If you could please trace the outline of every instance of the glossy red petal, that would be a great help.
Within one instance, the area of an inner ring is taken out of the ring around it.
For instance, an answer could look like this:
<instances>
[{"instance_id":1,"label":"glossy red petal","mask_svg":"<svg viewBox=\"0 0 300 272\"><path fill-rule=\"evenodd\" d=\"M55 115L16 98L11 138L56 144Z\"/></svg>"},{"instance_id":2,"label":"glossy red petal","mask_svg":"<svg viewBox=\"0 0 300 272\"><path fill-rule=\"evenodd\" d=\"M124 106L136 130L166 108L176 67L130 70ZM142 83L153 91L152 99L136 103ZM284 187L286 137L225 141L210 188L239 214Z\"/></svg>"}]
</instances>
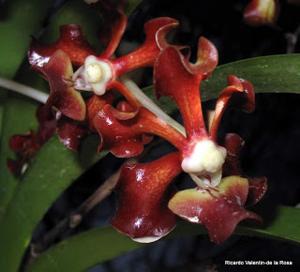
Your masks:
<instances>
[{"instance_id":1,"label":"glossy red petal","mask_svg":"<svg viewBox=\"0 0 300 272\"><path fill-rule=\"evenodd\" d=\"M73 72L71 63L69 58L67 54L60 50L58 50L52 55L47 64L42 67L41 71L46 77L49 83L50 87L50 95L47 101L47 106L56 108L59 111L66 116L72 119L81 121L85 119L86 109L85 103L83 99L79 93L72 87L71 79Z\"/></svg>"},{"instance_id":2,"label":"glossy red petal","mask_svg":"<svg viewBox=\"0 0 300 272\"><path fill-rule=\"evenodd\" d=\"M116 109L112 108L111 109L112 112L115 118L119 120L128 120L134 118L138 113L138 108L134 108L126 101L122 101L118 103Z\"/></svg>"},{"instance_id":3,"label":"glossy red petal","mask_svg":"<svg viewBox=\"0 0 300 272\"><path fill-rule=\"evenodd\" d=\"M195 188L178 192L169 202L169 207L174 213L187 220L193 223L203 224L207 228L211 241L218 243L222 243L232 235L238 223L245 219L252 219L260 221L260 217L252 212L248 211L243 208L248 194L248 180L237 176L232 176L223 179L218 189L214 189L204 190Z\"/></svg>"},{"instance_id":4,"label":"glossy red petal","mask_svg":"<svg viewBox=\"0 0 300 272\"><path fill-rule=\"evenodd\" d=\"M253 205L260 201L265 194L268 188L267 179L266 177L260 177L258 178L249 178L249 193L247 201L247 205Z\"/></svg>"},{"instance_id":5,"label":"glossy red petal","mask_svg":"<svg viewBox=\"0 0 300 272\"><path fill-rule=\"evenodd\" d=\"M108 94L106 94L102 96L93 95L90 99L89 98L86 104L87 112L87 119L89 127L92 131L96 131L96 130L93 124L94 117L96 116L98 112L102 110L103 107L107 104L112 104L114 100L114 96L110 93L106 93Z\"/></svg>"},{"instance_id":6,"label":"glossy red petal","mask_svg":"<svg viewBox=\"0 0 300 272\"><path fill-rule=\"evenodd\" d=\"M231 74L228 78L228 86L224 89L222 91L218 98L216 103L214 117L211 124L210 130L210 134L213 140L217 141L217 134L220 123L224 113L228 106L232 95L237 94L241 94L243 102L241 104L241 108L245 110L246 112L250 112L254 110L255 104L255 95L253 87L251 83L245 80L239 78Z\"/></svg>"},{"instance_id":7,"label":"glossy red petal","mask_svg":"<svg viewBox=\"0 0 300 272\"><path fill-rule=\"evenodd\" d=\"M101 53L99 57L102 58L110 58L115 52L125 31L127 24L127 18L125 14L121 12L119 12L119 19L113 24L111 33L111 37L109 42L104 52Z\"/></svg>"},{"instance_id":8,"label":"glossy red petal","mask_svg":"<svg viewBox=\"0 0 300 272\"><path fill-rule=\"evenodd\" d=\"M43 105L37 109L37 117L39 124L37 132L30 132L26 134L22 135L14 135L10 138L9 145L11 149L15 152L16 156L16 160L9 159L7 162L8 167L12 173L18 176L24 174L26 166L39 150L54 134L56 125L56 121L53 117L49 112L47 107Z\"/></svg>"},{"instance_id":9,"label":"glossy red petal","mask_svg":"<svg viewBox=\"0 0 300 272\"><path fill-rule=\"evenodd\" d=\"M130 158L135 157L139 155L143 152L144 148L144 144L141 138L139 137L134 137L132 138L126 139L118 141L110 148L110 152L116 157L121 158Z\"/></svg>"},{"instance_id":10,"label":"glossy red petal","mask_svg":"<svg viewBox=\"0 0 300 272\"><path fill-rule=\"evenodd\" d=\"M167 207L167 200L169 196L168 187L172 181L181 171L179 153L172 153L150 163L128 163L123 166L118 184L119 201L117 211L112 221L112 226L136 241L141 242L152 242L161 238L169 233L175 226L176 220L175 216Z\"/></svg>"},{"instance_id":11,"label":"glossy red petal","mask_svg":"<svg viewBox=\"0 0 300 272\"><path fill-rule=\"evenodd\" d=\"M154 67L154 81L156 93L158 97L162 96L169 96L175 101L178 106L182 116L187 134L190 139L194 135L206 137L207 135L205 125L203 118L201 102L199 90L200 83L202 79L202 74L198 73L194 74L188 71L184 63L185 61L183 55L176 49L172 47L167 47L160 55Z\"/></svg>"},{"instance_id":12,"label":"glossy red petal","mask_svg":"<svg viewBox=\"0 0 300 272\"><path fill-rule=\"evenodd\" d=\"M276 0L251 0L244 10L244 21L248 24L252 26L257 26L274 24L276 21L278 17L279 13L279 2Z\"/></svg>"},{"instance_id":13,"label":"glossy red petal","mask_svg":"<svg viewBox=\"0 0 300 272\"><path fill-rule=\"evenodd\" d=\"M218 63L218 52L215 46L207 39L203 37L199 37L198 45L197 60L195 64L189 65L192 69L194 73L201 73L206 77L215 69Z\"/></svg>"},{"instance_id":14,"label":"glossy red petal","mask_svg":"<svg viewBox=\"0 0 300 272\"><path fill-rule=\"evenodd\" d=\"M73 150L74 151L78 151L81 141L88 133L88 129L79 124L70 120L66 120L62 119L57 122L57 134L61 143L69 149Z\"/></svg>"},{"instance_id":15,"label":"glossy red petal","mask_svg":"<svg viewBox=\"0 0 300 272\"><path fill-rule=\"evenodd\" d=\"M114 150L114 147L118 147L118 150L122 150L120 144L133 146L133 143L137 147L135 156L139 154L138 151L143 152L137 144L138 143L144 144L144 134L151 134L159 136L167 140L178 148L182 148L185 142L185 138L181 134L144 108L141 108L134 118L126 120L120 120L116 118L115 110L109 105L105 105L102 110L98 112L93 121L93 125L97 130L102 140L102 144L101 146L103 149ZM125 153L122 155L118 151L118 157L131 157L133 153Z\"/></svg>"},{"instance_id":16,"label":"glossy red petal","mask_svg":"<svg viewBox=\"0 0 300 272\"><path fill-rule=\"evenodd\" d=\"M223 177L235 175L241 175L241 171L239 158L241 149L243 147L244 143L243 139L237 134L233 133L229 133L225 135L224 147L226 148L227 152L225 163L223 167Z\"/></svg>"},{"instance_id":17,"label":"glossy red petal","mask_svg":"<svg viewBox=\"0 0 300 272\"><path fill-rule=\"evenodd\" d=\"M116 118L112 110L111 105L106 104L96 115L93 120L93 125L99 133L101 140L101 144L99 147L99 151L102 149L109 150L116 156L124 158L132 157L141 154L143 150L143 146L141 138L141 132L132 129L130 125L132 123L125 122L127 121L122 122Z\"/></svg>"},{"instance_id":18,"label":"glossy red petal","mask_svg":"<svg viewBox=\"0 0 300 272\"><path fill-rule=\"evenodd\" d=\"M85 37L80 26L72 24L68 25L64 25L60 27L60 36L56 42L52 44L48 45L43 44L33 38L28 55L29 62L34 69L40 71L41 68L47 63L54 52L60 49L64 51L69 57L73 65L77 66L81 66L84 62L85 58L90 55L94 55L95 54L93 50L85 38Z\"/></svg>"},{"instance_id":19,"label":"glossy red petal","mask_svg":"<svg viewBox=\"0 0 300 272\"><path fill-rule=\"evenodd\" d=\"M33 132L32 131L28 133L23 135L14 135L10 138L9 142L9 146L12 151L17 152L21 152L28 147L32 145L32 140L35 136Z\"/></svg>"},{"instance_id":20,"label":"glossy red petal","mask_svg":"<svg viewBox=\"0 0 300 272\"><path fill-rule=\"evenodd\" d=\"M146 39L143 45L136 50L124 56L118 58L112 61L115 69L116 75L119 76L125 73L130 71L141 67L152 66L161 50L157 41L157 35L159 32L159 39L161 43L160 45L162 46L164 37L171 28L178 24L176 20L168 17L162 17L160 18L152 19L146 23L144 28L146 35Z\"/></svg>"},{"instance_id":21,"label":"glossy red petal","mask_svg":"<svg viewBox=\"0 0 300 272\"><path fill-rule=\"evenodd\" d=\"M243 102L240 106L244 111L249 113L254 111L255 107L255 95L254 88L251 82L248 81L240 78L240 80L243 86Z\"/></svg>"}]
</instances>

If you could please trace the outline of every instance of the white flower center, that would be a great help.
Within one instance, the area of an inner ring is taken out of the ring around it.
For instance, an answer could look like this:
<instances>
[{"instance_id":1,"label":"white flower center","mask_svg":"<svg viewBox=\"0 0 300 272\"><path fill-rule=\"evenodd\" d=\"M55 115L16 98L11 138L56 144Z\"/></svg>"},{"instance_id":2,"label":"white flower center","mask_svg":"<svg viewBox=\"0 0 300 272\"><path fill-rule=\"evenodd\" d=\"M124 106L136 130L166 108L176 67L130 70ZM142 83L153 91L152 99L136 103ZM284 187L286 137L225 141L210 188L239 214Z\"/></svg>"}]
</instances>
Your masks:
<instances>
[{"instance_id":1,"label":"white flower center","mask_svg":"<svg viewBox=\"0 0 300 272\"><path fill-rule=\"evenodd\" d=\"M101 81L102 75L102 70L101 66L97 63L92 63L88 65L87 64L86 70L87 78L90 83L95 83Z\"/></svg>"},{"instance_id":2,"label":"white flower center","mask_svg":"<svg viewBox=\"0 0 300 272\"><path fill-rule=\"evenodd\" d=\"M83 66L82 66L74 73L73 78L74 84L76 89L80 90L93 91L96 95L101 95L105 94L107 85L110 80L111 80L113 75L113 71L111 66L108 62L101 60L96 57L91 55L86 58Z\"/></svg>"},{"instance_id":3,"label":"white flower center","mask_svg":"<svg viewBox=\"0 0 300 272\"><path fill-rule=\"evenodd\" d=\"M208 140L202 140L197 142L194 146L191 153L183 159L181 166L182 166L183 171L188 172L186 173L193 174L199 176L204 175L208 175L213 178L215 176L220 176L220 172L225 161L226 155L226 148L219 146L213 141L206 139Z\"/></svg>"}]
</instances>

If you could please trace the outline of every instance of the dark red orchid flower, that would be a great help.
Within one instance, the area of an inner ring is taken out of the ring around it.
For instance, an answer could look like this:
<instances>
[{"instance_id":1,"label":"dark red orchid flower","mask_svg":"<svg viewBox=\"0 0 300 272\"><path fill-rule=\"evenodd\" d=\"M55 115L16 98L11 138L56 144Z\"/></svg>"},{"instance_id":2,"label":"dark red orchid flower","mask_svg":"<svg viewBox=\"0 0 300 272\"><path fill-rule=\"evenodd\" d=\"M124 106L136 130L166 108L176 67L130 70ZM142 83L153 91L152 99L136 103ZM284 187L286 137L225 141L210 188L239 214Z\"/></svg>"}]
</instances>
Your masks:
<instances>
[{"instance_id":1,"label":"dark red orchid flower","mask_svg":"<svg viewBox=\"0 0 300 272\"><path fill-rule=\"evenodd\" d=\"M41 147L54 133L56 129L56 120L52 118L47 109L46 111L44 105L38 108L36 115L38 120L39 126L37 132L30 131L29 133L20 135L13 135L10 139L9 143L11 150L16 153L16 160L8 159L7 164L9 169L14 175L19 176L25 172L27 168L28 164L30 160L37 152Z\"/></svg>"},{"instance_id":2,"label":"dark red orchid flower","mask_svg":"<svg viewBox=\"0 0 300 272\"><path fill-rule=\"evenodd\" d=\"M168 207L175 214L194 223L201 223L207 228L211 240L217 243L223 242L232 234L237 224L244 219L253 219L260 221L259 216L244 209L246 201L257 202L266 191L266 182L264 178L255 180L241 177L240 169L238 161L238 154L242 144L242 140L238 135L232 134L227 135L224 146L220 146L217 142L217 132L223 114L233 94L239 94L243 99L242 108L248 112L254 109L255 99L252 85L248 81L232 76L228 76L228 85L221 93L216 103L215 111L209 128L207 130L203 116L199 88L201 81L209 76L217 64L217 52L214 46L204 38L200 38L199 43L198 61L192 65L185 56L175 47L168 47L162 51L155 64L154 71L156 92L158 96L165 95L171 97L177 104L183 119L184 126L186 130L186 137L168 125L162 126L159 130L152 129L161 125L154 118L149 122L143 122L137 119L131 119L130 133L138 135L142 132L154 134L164 138L174 145L178 149L181 170L189 174L196 183L196 187L178 192L169 200ZM127 199L127 209L133 208L133 201L142 201L138 192L132 196L126 191L119 197ZM115 226L119 229L133 229L132 223L121 220L122 224ZM121 177L123 183L137 182L137 178ZM152 182L154 187L160 180L159 171ZM131 237L135 237L132 231L122 231ZM142 175L140 182L144 179L148 179L147 175ZM119 210L114 220L118 220ZM142 107L140 112L147 112ZM142 241L141 237L139 233L139 240ZM167 164L166 158L163 164ZM117 125L121 125L120 120ZM160 165L163 170L164 165Z\"/></svg>"},{"instance_id":3,"label":"dark red orchid flower","mask_svg":"<svg viewBox=\"0 0 300 272\"><path fill-rule=\"evenodd\" d=\"M154 19L145 24L146 41L138 49L124 56L117 58L113 56L125 31L127 20L126 16L118 9L111 10L110 6L103 2L105 8L118 15L119 19L114 21L112 32L106 49L99 55L95 52L86 39L79 25L65 25L60 28L60 38L52 44L48 45L43 44L34 39L28 53L29 61L33 69L37 70L48 80L50 87L50 95L43 110L56 126L59 138L68 148L75 150L79 145L80 141L88 132L87 126L94 131L91 113L96 114L106 104L90 103L86 104L78 90L92 90L98 95L104 94L106 90L113 89L121 93L135 110L128 112L117 110L113 111L118 119L126 119L134 117L139 103L123 83L117 78L130 71L142 67L153 65L159 53L167 43L165 39L167 32L178 24L176 20L166 17ZM9 161L10 168L16 174L46 141L40 141L39 134L48 134L44 119L39 122L39 128L37 133L12 137L12 149L17 153L18 161ZM145 135L123 141L124 147L119 143L119 147L113 147L114 153L124 157L122 153L134 155L139 154L143 149L143 144L149 142L149 137ZM85 121L89 124L80 124L76 121ZM88 116L86 116L87 106L90 107ZM104 135L105 131L99 131L100 135ZM107 146L103 139L102 145ZM77 69L74 75L73 68ZM111 104L113 99L106 103ZM55 126L51 129L55 132ZM90 105L93 104L93 111ZM99 99L95 98L94 102Z\"/></svg>"},{"instance_id":4,"label":"dark red orchid flower","mask_svg":"<svg viewBox=\"0 0 300 272\"><path fill-rule=\"evenodd\" d=\"M230 133L226 135L224 146L227 151L227 156L223 168L223 177L219 185L215 187L205 188L197 187L178 192L169 202L168 206L174 213L187 220L193 223L203 224L207 228L210 239L216 243L221 243L231 236L239 222L245 219L252 219L261 222L261 218L254 213L246 210L244 206L253 205L260 201L267 189L267 181L265 177L255 178L243 178L239 162L239 153L243 144L243 140L236 134Z\"/></svg>"},{"instance_id":5,"label":"dark red orchid flower","mask_svg":"<svg viewBox=\"0 0 300 272\"><path fill-rule=\"evenodd\" d=\"M65 117L57 119L53 118L52 112L51 114L47 105L43 105L38 108L36 115L38 120L38 130L35 132L31 131L25 134L14 135L11 137L9 142L11 150L15 152L16 156L16 160L10 159L7 160L8 169L15 175L20 176L24 174L30 161L40 149L56 132L60 141L68 148L74 151L78 149L82 139L87 135L88 131L83 125L75 121Z\"/></svg>"},{"instance_id":6,"label":"dark red orchid flower","mask_svg":"<svg viewBox=\"0 0 300 272\"><path fill-rule=\"evenodd\" d=\"M167 44L165 37L168 31L179 24L176 20L166 17L153 19L145 24L146 41L137 49L126 55L116 58L113 55L119 44L125 30L127 22L126 16L121 12L119 12L120 18L114 29L109 43L104 51L99 55L94 51L85 38L80 27L76 25L66 25L61 27L60 36L58 40L54 43L49 45L43 45L35 40L33 41L28 54L30 64L33 68L45 74L44 70L54 53L58 50L62 50L69 58L74 67L79 69L70 77L69 73L66 79L77 90L93 91L97 95L103 95L107 90L114 89L121 93L131 104L136 106L139 104L126 86L119 81L119 77L130 71L139 68L153 65L159 53ZM68 104L64 101L68 98L69 94L62 96L55 95L57 103L64 105ZM62 72L60 66L57 61L57 73ZM49 81L52 75L45 75ZM67 62L66 56L63 62ZM61 88L59 92L65 92ZM56 81L53 77L52 81ZM51 94L49 99L51 101Z\"/></svg>"}]
</instances>

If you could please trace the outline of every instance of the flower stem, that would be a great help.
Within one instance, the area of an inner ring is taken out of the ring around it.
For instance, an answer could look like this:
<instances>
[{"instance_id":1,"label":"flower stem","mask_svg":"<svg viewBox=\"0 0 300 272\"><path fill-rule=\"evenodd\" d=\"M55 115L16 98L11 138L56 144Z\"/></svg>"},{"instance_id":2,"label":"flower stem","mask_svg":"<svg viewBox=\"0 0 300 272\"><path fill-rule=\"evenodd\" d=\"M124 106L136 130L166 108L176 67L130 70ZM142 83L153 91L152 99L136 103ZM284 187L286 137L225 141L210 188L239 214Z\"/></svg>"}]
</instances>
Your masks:
<instances>
[{"instance_id":1,"label":"flower stem","mask_svg":"<svg viewBox=\"0 0 300 272\"><path fill-rule=\"evenodd\" d=\"M37 101L41 103L45 104L48 98L48 94L46 94L31 87L18 83L14 81L3 78L0 77L0 87L2 87L9 90L14 91L28 97L32 98Z\"/></svg>"},{"instance_id":2,"label":"flower stem","mask_svg":"<svg viewBox=\"0 0 300 272\"><path fill-rule=\"evenodd\" d=\"M56 224L55 227L45 234L39 242L31 245L31 257L34 258L38 256L42 252L45 250L65 232L68 230L76 228L82 221L85 215L90 211L97 205L103 201L108 195L110 195L113 190L117 184L120 174L120 169L116 172L106 180L104 182L96 191L79 206L76 210L72 212L66 217Z\"/></svg>"},{"instance_id":3,"label":"flower stem","mask_svg":"<svg viewBox=\"0 0 300 272\"><path fill-rule=\"evenodd\" d=\"M126 86L132 93L143 106L153 113L162 120L164 121L174 128L186 137L186 133L184 127L179 123L172 118L167 114L157 105L147 96L144 93L136 84L136 83L129 79L123 76L122 81Z\"/></svg>"}]
</instances>

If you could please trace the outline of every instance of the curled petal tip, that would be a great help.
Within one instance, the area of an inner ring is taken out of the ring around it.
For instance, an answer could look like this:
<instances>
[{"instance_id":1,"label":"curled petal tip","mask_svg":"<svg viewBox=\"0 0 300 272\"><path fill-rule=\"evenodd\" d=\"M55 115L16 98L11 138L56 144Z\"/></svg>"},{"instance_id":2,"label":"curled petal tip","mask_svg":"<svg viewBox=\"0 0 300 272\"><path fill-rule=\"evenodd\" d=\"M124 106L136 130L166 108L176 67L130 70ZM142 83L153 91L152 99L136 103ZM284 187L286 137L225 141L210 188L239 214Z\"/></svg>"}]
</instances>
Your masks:
<instances>
[{"instance_id":1,"label":"curled petal tip","mask_svg":"<svg viewBox=\"0 0 300 272\"><path fill-rule=\"evenodd\" d=\"M50 95L47 101L47 105L50 107L54 107L68 117L75 120L81 121L85 119L86 111L86 106L84 101L80 94L73 88L71 82L72 72L72 66L68 55L61 50L57 50L51 57L46 65L44 65L41 71L47 78L49 82L50 88Z\"/></svg>"},{"instance_id":2,"label":"curled petal tip","mask_svg":"<svg viewBox=\"0 0 300 272\"><path fill-rule=\"evenodd\" d=\"M255 95L254 88L251 82L243 79L241 79L245 96L245 101L243 105L243 110L246 112L253 112L255 109Z\"/></svg>"},{"instance_id":3,"label":"curled petal tip","mask_svg":"<svg viewBox=\"0 0 300 272\"><path fill-rule=\"evenodd\" d=\"M247 201L248 206L249 205L253 205L260 201L266 193L268 186L266 177L262 177L258 178L250 178L249 181L249 193Z\"/></svg>"},{"instance_id":4,"label":"curled petal tip","mask_svg":"<svg viewBox=\"0 0 300 272\"><path fill-rule=\"evenodd\" d=\"M100 111L99 110L95 116L92 121L93 122L92 126L97 130L101 139L101 143L98 150L105 149L109 150L116 156L122 158L129 158L141 154L144 149L144 146L142 136L143 133L134 128L130 119L134 117L137 114L134 112L122 112L115 109L109 104L105 104ZM134 119L133 124L134 126Z\"/></svg>"},{"instance_id":5,"label":"curled petal tip","mask_svg":"<svg viewBox=\"0 0 300 272\"><path fill-rule=\"evenodd\" d=\"M203 75L202 73L194 73L187 67L188 65L186 60L179 50L173 47L168 47L162 51L157 60L154 67L154 83L156 95L157 97L164 96L168 96L174 100L179 108L188 135L198 134L206 134L205 125L202 112L201 99L200 100L199 88Z\"/></svg>"},{"instance_id":6,"label":"curled petal tip","mask_svg":"<svg viewBox=\"0 0 300 272\"><path fill-rule=\"evenodd\" d=\"M161 18L156 18L149 21L145 24L144 29L146 36L144 43L136 50L128 54L112 61L115 69L116 75L121 75L132 70L142 67L153 66L162 48L168 45L165 36L169 30L177 25L177 20L167 17L159 17Z\"/></svg>"},{"instance_id":7,"label":"curled petal tip","mask_svg":"<svg viewBox=\"0 0 300 272\"><path fill-rule=\"evenodd\" d=\"M214 44L204 37L200 37L198 43L198 48L197 59L196 63L192 65L194 72L200 72L207 76L215 69L218 63L218 52Z\"/></svg>"}]
</instances>

